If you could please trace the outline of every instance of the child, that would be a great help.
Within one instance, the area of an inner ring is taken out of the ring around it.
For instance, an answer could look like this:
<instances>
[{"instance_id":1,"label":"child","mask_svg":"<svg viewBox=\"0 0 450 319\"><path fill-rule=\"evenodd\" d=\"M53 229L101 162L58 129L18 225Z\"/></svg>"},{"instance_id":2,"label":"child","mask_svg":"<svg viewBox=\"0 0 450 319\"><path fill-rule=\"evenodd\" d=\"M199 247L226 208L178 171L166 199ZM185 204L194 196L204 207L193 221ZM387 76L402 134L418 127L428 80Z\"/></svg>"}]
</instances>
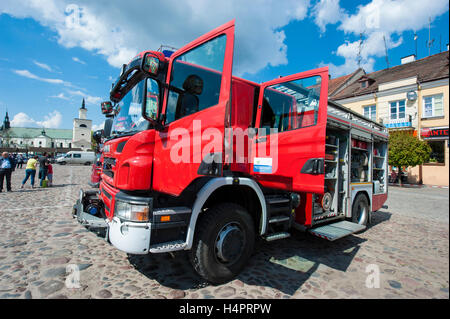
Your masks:
<instances>
[{"instance_id":1,"label":"child","mask_svg":"<svg viewBox=\"0 0 450 319\"><path fill-rule=\"evenodd\" d=\"M47 167L48 173L47 171L48 182L48 186L51 187L52 185L52 180L53 172L52 165L49 163Z\"/></svg>"}]
</instances>

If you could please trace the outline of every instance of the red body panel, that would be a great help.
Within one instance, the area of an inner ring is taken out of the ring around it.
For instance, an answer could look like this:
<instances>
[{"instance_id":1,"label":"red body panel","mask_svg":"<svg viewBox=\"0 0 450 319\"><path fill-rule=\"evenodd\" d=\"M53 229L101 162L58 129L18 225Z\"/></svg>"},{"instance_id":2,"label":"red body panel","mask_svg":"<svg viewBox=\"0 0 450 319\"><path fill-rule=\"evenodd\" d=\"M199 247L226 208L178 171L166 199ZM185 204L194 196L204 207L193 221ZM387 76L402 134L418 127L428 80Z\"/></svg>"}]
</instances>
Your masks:
<instances>
[{"instance_id":1,"label":"red body panel","mask_svg":"<svg viewBox=\"0 0 450 319\"><path fill-rule=\"evenodd\" d=\"M151 175L153 160L155 130L151 129L136 134L130 137L118 138L107 142L109 150L104 151L103 156L106 158L114 158L116 161L113 168L114 174L114 179L108 176L103 172L102 179L116 188L124 190L149 190L151 187ZM117 147L121 142L126 142L121 152L117 152Z\"/></svg>"},{"instance_id":2,"label":"red body panel","mask_svg":"<svg viewBox=\"0 0 450 319\"><path fill-rule=\"evenodd\" d=\"M105 212L106 217L110 220L114 217L114 215L115 195L119 192L119 190L109 185L102 180L100 184L100 195L99 195L104 204Z\"/></svg>"},{"instance_id":3,"label":"red body panel","mask_svg":"<svg viewBox=\"0 0 450 319\"><path fill-rule=\"evenodd\" d=\"M177 196L198 176L197 172L203 157L202 153L212 139L203 139L205 132L208 128L215 128L222 134L221 139L220 148L213 151L223 153L223 143L225 124L225 115L230 104L232 63L234 42L234 20L218 28L193 41L173 54L170 59L167 78L167 84L170 84L173 62L179 56L221 35L226 34L226 44L223 67L220 90L220 94L218 104L174 121L165 126L164 131L155 133L155 153L159 155L154 160L153 190ZM186 143L190 143L189 159L188 163L182 162L178 165L174 163L171 154L175 146L182 148ZM164 94L163 113L166 112L168 100L168 89ZM188 133L187 139L183 139L182 136L175 134L181 130ZM196 131L200 138L195 138L194 134ZM197 120L201 122L193 123ZM201 126L197 131L198 125ZM171 139L171 136L176 137Z\"/></svg>"},{"instance_id":4,"label":"red body panel","mask_svg":"<svg viewBox=\"0 0 450 319\"><path fill-rule=\"evenodd\" d=\"M91 183L94 184L99 183L101 179L102 169L103 157L103 153L98 161L95 161L92 166L91 179ZM98 164L100 165L97 165Z\"/></svg>"},{"instance_id":5,"label":"red body panel","mask_svg":"<svg viewBox=\"0 0 450 319\"><path fill-rule=\"evenodd\" d=\"M376 211L382 208L383 204L387 201L388 194L387 193L385 194L372 195L372 211Z\"/></svg>"},{"instance_id":6,"label":"red body panel","mask_svg":"<svg viewBox=\"0 0 450 319\"><path fill-rule=\"evenodd\" d=\"M259 85L247 82L233 77L232 84L232 96L231 119L231 124L234 134L232 143L233 147L233 157L230 161L230 170L250 174L249 147L250 140L249 142L248 134L245 133L248 128L252 126L255 91Z\"/></svg>"},{"instance_id":7,"label":"red body panel","mask_svg":"<svg viewBox=\"0 0 450 319\"><path fill-rule=\"evenodd\" d=\"M299 207L296 208L295 213L296 213L295 218L296 223L307 226L311 226L312 222L313 201L312 200L313 194L311 193L301 193L300 196L301 198Z\"/></svg>"},{"instance_id":8,"label":"red body panel","mask_svg":"<svg viewBox=\"0 0 450 319\"><path fill-rule=\"evenodd\" d=\"M256 127L260 127L264 89L269 86L314 76L321 76L321 88L317 124L313 126L299 128L299 129L281 132L271 135L267 135L267 140L253 145L252 150L252 156L256 156L256 147L266 147L266 154L270 154L271 139L277 138L278 150L273 158L273 162L277 161L276 168L271 174L257 173L252 167L252 173L255 177L263 186L291 191L302 192L324 193L324 175L302 174L301 169L308 160L312 158L324 158L325 154L325 141L327 118L328 92L328 68L322 68L285 77L261 84L258 106L258 111L256 119ZM311 116L306 112L300 116L306 117Z\"/></svg>"}]
</instances>

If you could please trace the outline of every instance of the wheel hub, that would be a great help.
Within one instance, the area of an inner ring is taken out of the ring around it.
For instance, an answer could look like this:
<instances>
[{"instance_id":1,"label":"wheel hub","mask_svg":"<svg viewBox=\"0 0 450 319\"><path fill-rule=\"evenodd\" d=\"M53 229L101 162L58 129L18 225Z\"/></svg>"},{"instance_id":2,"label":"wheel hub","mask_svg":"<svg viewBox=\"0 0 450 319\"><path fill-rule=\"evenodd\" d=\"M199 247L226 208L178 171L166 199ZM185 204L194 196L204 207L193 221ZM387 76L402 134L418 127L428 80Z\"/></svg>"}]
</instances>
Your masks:
<instances>
[{"instance_id":1,"label":"wheel hub","mask_svg":"<svg viewBox=\"0 0 450 319\"><path fill-rule=\"evenodd\" d=\"M222 228L217 237L215 246L216 254L219 260L223 263L232 263L239 258L242 252L244 245L244 237L242 232L238 225L234 224L227 224Z\"/></svg>"}]
</instances>

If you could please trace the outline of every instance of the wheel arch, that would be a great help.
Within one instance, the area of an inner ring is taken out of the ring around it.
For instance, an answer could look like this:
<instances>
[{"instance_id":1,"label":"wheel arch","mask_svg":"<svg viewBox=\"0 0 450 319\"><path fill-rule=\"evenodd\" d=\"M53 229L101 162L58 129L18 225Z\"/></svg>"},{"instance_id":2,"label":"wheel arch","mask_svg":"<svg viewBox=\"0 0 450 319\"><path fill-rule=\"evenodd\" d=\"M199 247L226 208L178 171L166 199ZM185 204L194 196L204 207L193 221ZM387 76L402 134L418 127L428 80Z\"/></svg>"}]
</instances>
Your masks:
<instances>
[{"instance_id":1,"label":"wheel arch","mask_svg":"<svg viewBox=\"0 0 450 319\"><path fill-rule=\"evenodd\" d=\"M248 178L242 178L224 177L222 178L216 178L211 180L203 186L199 192L192 208L192 213L186 237L186 248L187 250L192 248L195 230L200 214L204 208L210 207L213 203L226 202L224 201L235 203L240 205L247 209L254 221L255 225L255 229L259 230L260 236L266 232L267 224L267 210L264 196L262 191L258 184L253 180Z\"/></svg>"}]
</instances>

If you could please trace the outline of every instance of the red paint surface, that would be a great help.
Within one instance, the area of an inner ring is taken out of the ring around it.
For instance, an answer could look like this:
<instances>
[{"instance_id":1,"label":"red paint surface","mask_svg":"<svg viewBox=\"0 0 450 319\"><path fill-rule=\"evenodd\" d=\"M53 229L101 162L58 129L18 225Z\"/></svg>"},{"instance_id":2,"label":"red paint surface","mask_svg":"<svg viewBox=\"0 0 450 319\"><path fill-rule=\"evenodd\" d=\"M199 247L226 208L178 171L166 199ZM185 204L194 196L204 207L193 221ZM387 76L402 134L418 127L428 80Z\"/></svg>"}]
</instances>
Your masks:
<instances>
[{"instance_id":1,"label":"red paint surface","mask_svg":"<svg viewBox=\"0 0 450 319\"><path fill-rule=\"evenodd\" d=\"M325 67L292 75L277 79L261 84L256 121L256 127L260 127L264 89L269 86L315 76L321 76L321 87L318 116L317 124L312 126L299 128L299 129L282 132L276 134L278 148L278 152L272 156L274 168L273 166L272 174L254 173L252 167L252 174L263 186L271 188L283 189L288 191L305 192L311 192L320 194L324 194L324 175L302 174L301 170L304 164L311 158L325 158L325 141L327 118L328 92L328 68ZM256 147L266 147L266 154L271 154L270 150L272 135L267 135L267 141L256 144L252 147L253 154L256 154ZM310 117L309 112L300 116Z\"/></svg>"},{"instance_id":2,"label":"red paint surface","mask_svg":"<svg viewBox=\"0 0 450 319\"><path fill-rule=\"evenodd\" d=\"M215 149L214 152L223 152L223 139L225 128L225 117L230 101L232 70L232 64L234 45L234 20L198 38L176 52L170 57L167 80L167 84L170 84L171 73L174 60L179 56L192 49L221 35L226 35L226 44L221 82L220 96L217 105L208 108L177 120L166 125L164 131L155 133L155 154L159 154L154 160L153 190L177 196L198 176L197 172L202 158L202 153L211 140L201 138L199 139L194 138L194 121L197 120L201 127L198 131L200 136L204 136L205 131L209 128L214 128L222 133L222 140L220 149ZM170 139L171 136L177 128L187 129L189 133L189 138L185 143L190 143L190 161L187 163L174 164L171 158L171 152L174 145L182 146L185 142L178 139ZM168 92L166 89L162 111L164 113L166 112L168 99Z\"/></svg>"},{"instance_id":3,"label":"red paint surface","mask_svg":"<svg viewBox=\"0 0 450 319\"><path fill-rule=\"evenodd\" d=\"M387 200L388 195L387 193L385 194L372 195L372 211L376 211L380 209Z\"/></svg>"}]
</instances>

